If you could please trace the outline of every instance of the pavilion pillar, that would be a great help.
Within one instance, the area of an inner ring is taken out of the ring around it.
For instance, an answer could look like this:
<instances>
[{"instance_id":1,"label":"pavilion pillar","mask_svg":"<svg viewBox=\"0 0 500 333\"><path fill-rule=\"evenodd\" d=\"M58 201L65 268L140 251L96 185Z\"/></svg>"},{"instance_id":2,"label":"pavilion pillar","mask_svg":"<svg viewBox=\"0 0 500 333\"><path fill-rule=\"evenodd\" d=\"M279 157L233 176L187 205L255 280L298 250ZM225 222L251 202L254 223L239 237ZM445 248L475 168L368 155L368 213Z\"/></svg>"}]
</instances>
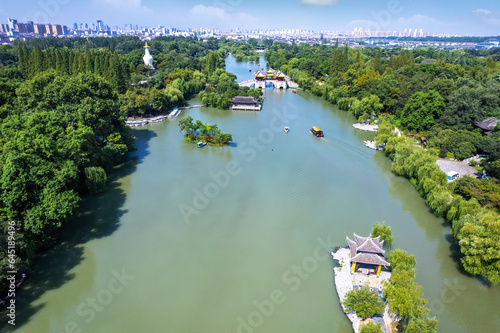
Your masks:
<instances>
[{"instance_id":1,"label":"pavilion pillar","mask_svg":"<svg viewBox=\"0 0 500 333\"><path fill-rule=\"evenodd\" d=\"M381 272L381 267L383 266L379 265L377 271L377 277L379 277Z\"/></svg>"},{"instance_id":2,"label":"pavilion pillar","mask_svg":"<svg viewBox=\"0 0 500 333\"><path fill-rule=\"evenodd\" d=\"M351 272L353 275L356 269L356 262L353 262L352 265L351 270Z\"/></svg>"}]
</instances>

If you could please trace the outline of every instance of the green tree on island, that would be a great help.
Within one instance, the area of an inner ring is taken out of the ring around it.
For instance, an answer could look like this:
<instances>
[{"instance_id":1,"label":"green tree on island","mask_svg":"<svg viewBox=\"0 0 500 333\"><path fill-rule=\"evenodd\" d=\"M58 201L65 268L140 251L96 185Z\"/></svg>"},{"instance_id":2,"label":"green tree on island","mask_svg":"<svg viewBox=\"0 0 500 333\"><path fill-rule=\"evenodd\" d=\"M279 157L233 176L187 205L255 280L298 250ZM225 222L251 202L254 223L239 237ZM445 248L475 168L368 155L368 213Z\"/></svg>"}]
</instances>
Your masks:
<instances>
[{"instance_id":1,"label":"green tree on island","mask_svg":"<svg viewBox=\"0 0 500 333\"><path fill-rule=\"evenodd\" d=\"M388 259L391 265L391 277L390 282L385 282L383 287L384 295L389 306L390 311L401 316L400 326L403 326L405 332L423 332L434 333L433 329L437 326L437 319L428 317L429 309L426 307L427 301L423 296L422 287L415 283L415 278L416 272L415 268L416 262L414 255L408 255L404 250L396 249L390 252ZM418 331L420 328L428 330Z\"/></svg>"},{"instance_id":2,"label":"green tree on island","mask_svg":"<svg viewBox=\"0 0 500 333\"><path fill-rule=\"evenodd\" d=\"M438 321L436 318L420 317L414 317L410 319L410 320L404 331L406 333L436 333L437 331L437 327Z\"/></svg>"},{"instance_id":3,"label":"green tree on island","mask_svg":"<svg viewBox=\"0 0 500 333\"><path fill-rule=\"evenodd\" d=\"M383 333L382 327L380 322L376 324L372 321L369 322L361 327L361 329L360 333Z\"/></svg>"},{"instance_id":4,"label":"green tree on island","mask_svg":"<svg viewBox=\"0 0 500 333\"><path fill-rule=\"evenodd\" d=\"M372 237L376 238L376 237L380 236L380 239L385 242L384 243L384 247L385 245L387 249L390 249L392 245L393 239L391 228L384 223L386 222L381 222L383 223L378 223L373 226L372 233Z\"/></svg>"},{"instance_id":5,"label":"green tree on island","mask_svg":"<svg viewBox=\"0 0 500 333\"><path fill-rule=\"evenodd\" d=\"M379 314L383 314L385 305L384 303L375 291L370 291L369 287L366 285L358 289L354 289L348 292L345 297L344 301L344 305L349 312L356 312L357 315L362 318L365 319L374 315Z\"/></svg>"},{"instance_id":6,"label":"green tree on island","mask_svg":"<svg viewBox=\"0 0 500 333\"><path fill-rule=\"evenodd\" d=\"M228 133L224 133L219 129L217 124L210 125L206 123L202 123L199 119L193 124L193 119L190 115L188 117L181 119L178 124L179 128L179 131L185 135L185 141L193 143L200 141L204 141L211 145L220 146L229 144L232 140L232 135ZM196 134L197 131L200 134Z\"/></svg>"}]
</instances>

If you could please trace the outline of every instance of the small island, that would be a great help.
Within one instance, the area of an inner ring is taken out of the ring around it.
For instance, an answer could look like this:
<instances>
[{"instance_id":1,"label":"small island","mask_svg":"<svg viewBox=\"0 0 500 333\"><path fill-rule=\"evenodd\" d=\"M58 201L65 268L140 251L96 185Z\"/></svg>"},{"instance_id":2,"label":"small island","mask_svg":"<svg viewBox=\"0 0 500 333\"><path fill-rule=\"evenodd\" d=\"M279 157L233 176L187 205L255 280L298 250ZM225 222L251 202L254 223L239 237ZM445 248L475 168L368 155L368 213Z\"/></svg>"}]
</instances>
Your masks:
<instances>
[{"instance_id":1,"label":"small island","mask_svg":"<svg viewBox=\"0 0 500 333\"><path fill-rule=\"evenodd\" d=\"M224 133L218 128L217 124L211 124L203 123L200 119L193 122L193 118L190 116L182 119L178 123L180 132L185 134L184 141L188 143L205 143L211 146L225 146L229 144L232 140L232 135L228 133Z\"/></svg>"},{"instance_id":2,"label":"small island","mask_svg":"<svg viewBox=\"0 0 500 333\"><path fill-rule=\"evenodd\" d=\"M392 241L392 235L390 227L380 223L375 225L372 232L367 238L354 234L354 241L346 237L348 248L341 248L331 255L339 264L334 270L336 288L342 308L351 322L355 333L382 333L403 332L436 333L437 318L427 316L430 310L426 307L427 301L423 297L422 287L415 283L415 257L400 249L391 251L386 260L384 247L390 249Z\"/></svg>"}]
</instances>

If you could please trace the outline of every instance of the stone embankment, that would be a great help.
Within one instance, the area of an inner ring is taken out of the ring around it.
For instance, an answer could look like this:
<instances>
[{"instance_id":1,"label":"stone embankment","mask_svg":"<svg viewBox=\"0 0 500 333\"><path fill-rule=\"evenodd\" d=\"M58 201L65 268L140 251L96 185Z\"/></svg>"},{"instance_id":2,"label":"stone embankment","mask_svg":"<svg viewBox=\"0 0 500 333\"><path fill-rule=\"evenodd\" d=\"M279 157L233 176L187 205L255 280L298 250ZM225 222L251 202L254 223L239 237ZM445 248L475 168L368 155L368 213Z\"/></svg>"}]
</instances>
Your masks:
<instances>
[{"instance_id":1,"label":"stone embankment","mask_svg":"<svg viewBox=\"0 0 500 333\"><path fill-rule=\"evenodd\" d=\"M334 267L335 283L337 293L339 297L341 306L349 319L352 323L352 326L355 333L359 333L360 319L355 312L346 312L346 309L343 303L344 298L349 291L353 290L352 277L350 273L350 251L346 248L341 248L334 253L331 253L334 260L337 260L339 263L339 267Z\"/></svg>"}]
</instances>

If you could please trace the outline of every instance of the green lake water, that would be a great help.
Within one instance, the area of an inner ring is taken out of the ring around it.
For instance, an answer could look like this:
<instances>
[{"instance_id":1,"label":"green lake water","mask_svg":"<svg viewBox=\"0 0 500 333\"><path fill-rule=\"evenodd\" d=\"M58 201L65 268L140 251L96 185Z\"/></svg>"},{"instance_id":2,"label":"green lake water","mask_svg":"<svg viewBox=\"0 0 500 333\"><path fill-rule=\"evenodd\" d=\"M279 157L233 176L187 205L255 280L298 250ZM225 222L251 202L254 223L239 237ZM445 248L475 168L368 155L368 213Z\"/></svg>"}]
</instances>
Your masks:
<instances>
[{"instance_id":1,"label":"green lake water","mask_svg":"<svg viewBox=\"0 0 500 333\"><path fill-rule=\"evenodd\" d=\"M266 89L262 112L227 111L205 108L183 111L180 117L134 129L138 149L127 163L110 175L106 192L83 200L80 216L63 229L63 243L39 258L32 274L16 297L16 332L205 332L209 333L254 332L351 332L350 323L340 307L333 280L333 262L329 253L336 246L346 246L345 236L368 234L375 222L384 221L393 228L394 246L415 253L417 260L417 282L421 284L433 314L440 318L439 332L500 332L500 287L486 287L482 280L462 274L457 257L457 247L451 242L448 225L430 213L424 201L408 181L391 173L389 160L383 154L364 148L363 140L372 139L375 134L353 130L354 117L309 93ZM207 147L200 149L183 141L177 125L179 119L188 115L209 123L217 123L220 129L233 135L234 144L225 148ZM250 78L257 65L237 62L228 57L227 70L237 74L239 82ZM313 125L324 129L325 138L316 138L308 131ZM0 326L2 332L15 331L7 323L4 309ZM283 126L290 126L290 134L283 133Z\"/></svg>"}]
</instances>

